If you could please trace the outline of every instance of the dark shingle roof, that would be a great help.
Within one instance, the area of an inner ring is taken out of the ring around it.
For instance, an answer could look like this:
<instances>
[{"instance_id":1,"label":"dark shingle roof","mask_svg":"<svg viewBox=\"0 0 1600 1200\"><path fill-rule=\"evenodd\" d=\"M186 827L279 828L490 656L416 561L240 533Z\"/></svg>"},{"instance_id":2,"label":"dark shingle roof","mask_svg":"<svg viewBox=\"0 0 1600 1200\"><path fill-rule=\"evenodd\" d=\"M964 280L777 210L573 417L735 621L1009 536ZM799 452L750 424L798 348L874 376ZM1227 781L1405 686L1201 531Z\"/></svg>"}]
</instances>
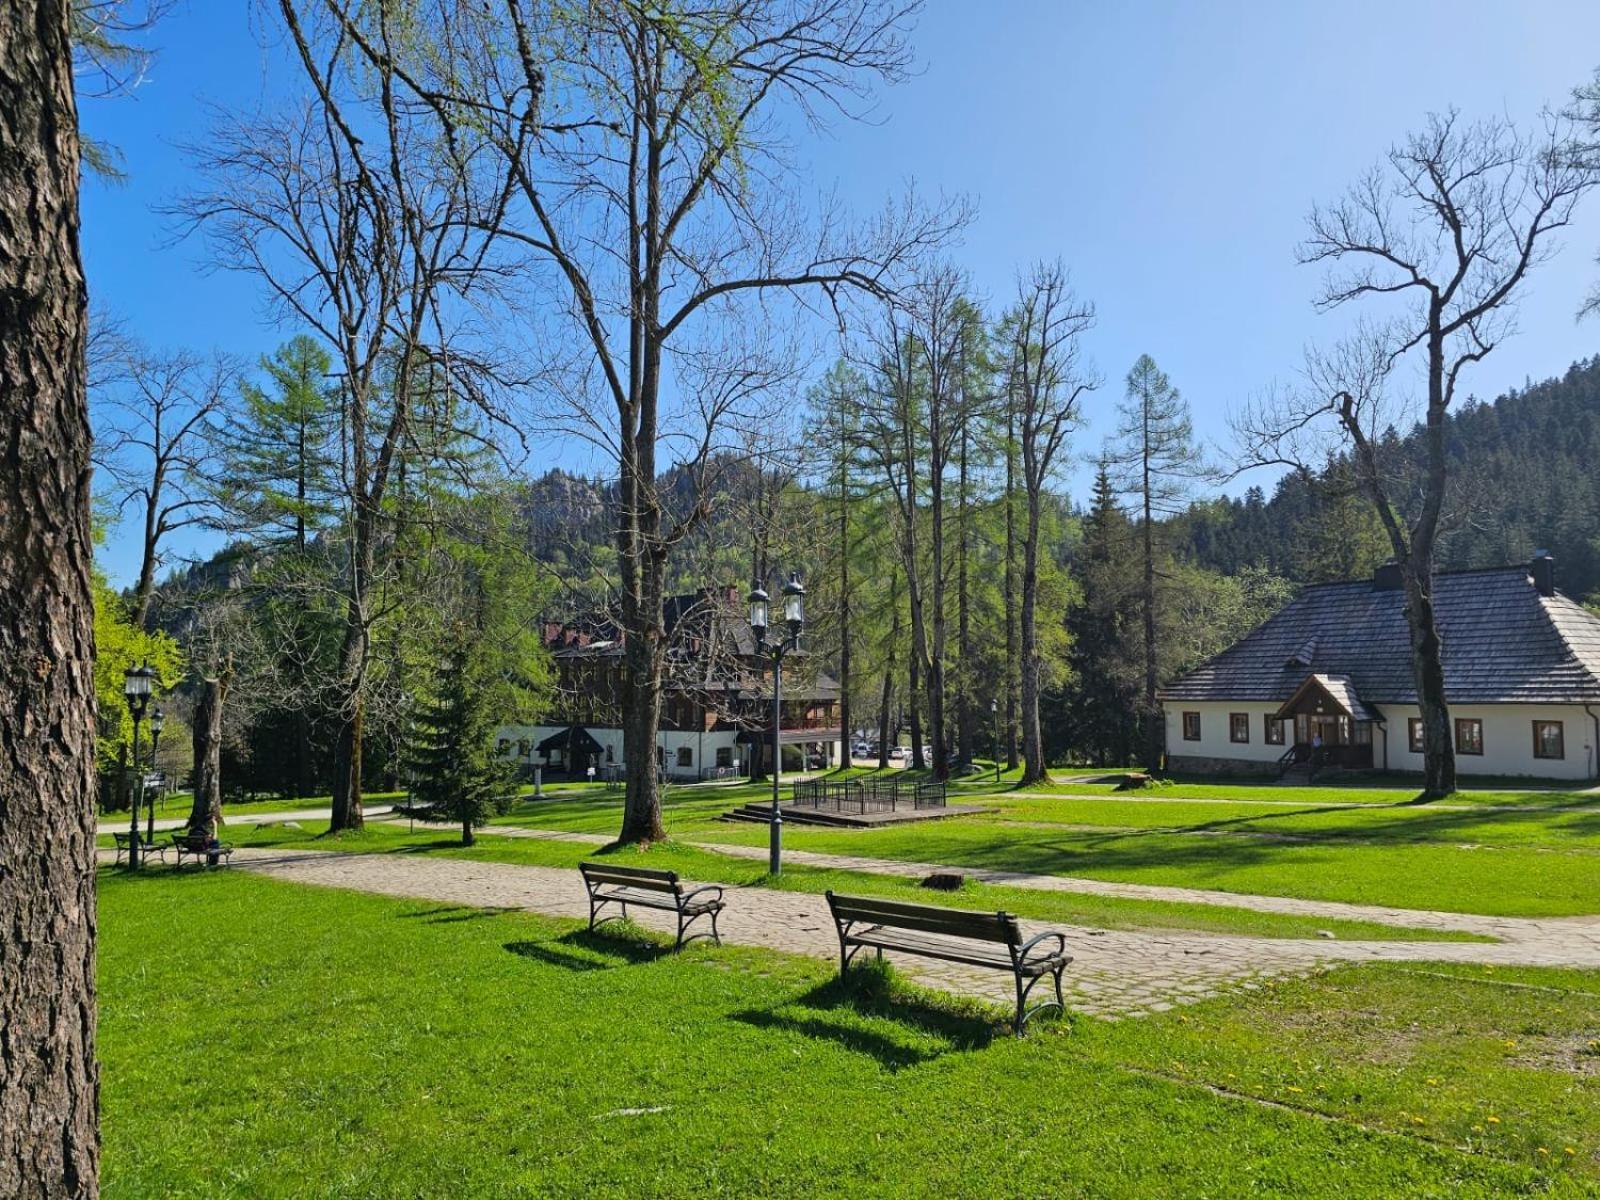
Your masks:
<instances>
[{"instance_id":1,"label":"dark shingle roof","mask_svg":"<svg viewBox=\"0 0 1600 1200\"><path fill-rule=\"evenodd\" d=\"M1447 698L1458 703L1600 703L1600 619L1560 593L1540 595L1524 566L1440 574L1435 581L1435 606L1443 644ZM1347 676L1363 702L1415 703L1402 590L1374 590L1369 581L1309 586L1280 612L1237 643L1168 686L1162 693L1167 700L1233 700L1284 701L1314 672Z\"/></svg>"}]
</instances>

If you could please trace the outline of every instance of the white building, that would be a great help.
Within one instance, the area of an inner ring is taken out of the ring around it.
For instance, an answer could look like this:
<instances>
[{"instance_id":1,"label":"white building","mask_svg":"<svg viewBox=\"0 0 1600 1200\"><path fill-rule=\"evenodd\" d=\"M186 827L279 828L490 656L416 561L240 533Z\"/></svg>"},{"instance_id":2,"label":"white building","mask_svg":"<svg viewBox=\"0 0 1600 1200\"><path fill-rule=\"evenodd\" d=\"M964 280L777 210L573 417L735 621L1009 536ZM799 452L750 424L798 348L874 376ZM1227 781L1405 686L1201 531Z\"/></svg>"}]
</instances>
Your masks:
<instances>
[{"instance_id":1,"label":"white building","mask_svg":"<svg viewBox=\"0 0 1600 1200\"><path fill-rule=\"evenodd\" d=\"M660 728L650 751L662 776L684 781L763 773L770 769L772 707L771 668L759 654L736 589L708 589L669 598L664 605L669 658ZM535 768L572 778L585 778L591 767L599 778L620 770L626 758L621 718L623 639L610 621L596 620L577 625L550 622L543 633L558 675L557 702L541 724L501 726L497 734L497 750L529 775ZM839 684L802 653L794 654L785 672L784 703L779 741L785 771L833 769L845 761L838 715Z\"/></svg>"},{"instance_id":2,"label":"white building","mask_svg":"<svg viewBox=\"0 0 1600 1200\"><path fill-rule=\"evenodd\" d=\"M1346 768L1421 772L1424 763L1399 571L1390 564L1369 581L1310 586L1267 623L1162 691L1168 764L1173 771L1203 773L1278 773L1300 762ZM1439 574L1435 581L1435 601L1459 774L1581 781L1600 780L1600 618L1556 590L1553 559L1542 553L1526 566Z\"/></svg>"}]
</instances>

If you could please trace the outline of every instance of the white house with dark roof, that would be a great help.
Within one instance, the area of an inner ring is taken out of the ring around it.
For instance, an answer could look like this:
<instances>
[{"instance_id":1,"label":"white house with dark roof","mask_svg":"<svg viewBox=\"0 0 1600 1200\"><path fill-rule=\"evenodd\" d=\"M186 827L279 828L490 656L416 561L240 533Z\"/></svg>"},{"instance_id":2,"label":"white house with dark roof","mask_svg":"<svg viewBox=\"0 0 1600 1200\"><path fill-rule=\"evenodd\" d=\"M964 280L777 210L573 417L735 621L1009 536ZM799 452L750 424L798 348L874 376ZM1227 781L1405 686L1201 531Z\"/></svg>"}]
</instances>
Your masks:
<instances>
[{"instance_id":1,"label":"white house with dark roof","mask_svg":"<svg viewBox=\"0 0 1600 1200\"><path fill-rule=\"evenodd\" d=\"M1398 568L1388 564L1372 580L1307 586L1288 606L1232 646L1162 690L1169 770L1199 773L1278 773L1313 763L1359 770L1422 771L1421 734ZM1554 559L1542 552L1527 565L1439 574L1435 581L1435 606L1443 647L1443 666L1461 775L1524 776L1574 781L1600 779L1600 618L1555 589Z\"/></svg>"}]
</instances>

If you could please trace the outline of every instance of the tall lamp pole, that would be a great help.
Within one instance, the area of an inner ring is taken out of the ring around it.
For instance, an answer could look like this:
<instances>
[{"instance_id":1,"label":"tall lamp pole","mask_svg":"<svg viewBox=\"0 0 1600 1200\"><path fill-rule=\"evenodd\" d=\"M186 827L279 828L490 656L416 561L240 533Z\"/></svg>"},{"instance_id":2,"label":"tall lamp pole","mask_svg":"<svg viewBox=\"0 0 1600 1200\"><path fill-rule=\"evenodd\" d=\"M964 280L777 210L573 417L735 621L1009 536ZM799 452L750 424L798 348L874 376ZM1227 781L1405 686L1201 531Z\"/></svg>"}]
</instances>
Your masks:
<instances>
[{"instance_id":1,"label":"tall lamp pole","mask_svg":"<svg viewBox=\"0 0 1600 1200\"><path fill-rule=\"evenodd\" d=\"M780 803L782 685L781 678L782 662L786 653L798 649L804 621L804 589L797 571L793 571L783 590L783 613L788 635L769 642L767 636L770 626L770 598L758 581L749 596L750 621L758 655L769 657L773 665L772 778L772 799L770 821L769 873L774 876L781 873L782 823Z\"/></svg>"},{"instance_id":2,"label":"tall lamp pole","mask_svg":"<svg viewBox=\"0 0 1600 1200\"><path fill-rule=\"evenodd\" d=\"M991 712L994 730L993 738L996 780L997 785L1001 780L1000 741L1000 724L998 699L991 699Z\"/></svg>"},{"instance_id":3,"label":"tall lamp pole","mask_svg":"<svg viewBox=\"0 0 1600 1200\"><path fill-rule=\"evenodd\" d=\"M164 725L164 712L161 706L156 706L150 718L151 745L150 766L152 774L159 771L158 749L159 741ZM147 806L147 833L146 848L154 844L155 799L151 798Z\"/></svg>"},{"instance_id":4,"label":"tall lamp pole","mask_svg":"<svg viewBox=\"0 0 1600 1200\"><path fill-rule=\"evenodd\" d=\"M150 698L152 687L152 672L146 664L125 670L124 695L134 724L132 757L135 786L130 795L130 841L128 849L128 865L130 870L136 870L140 864L139 819L139 726Z\"/></svg>"}]
</instances>

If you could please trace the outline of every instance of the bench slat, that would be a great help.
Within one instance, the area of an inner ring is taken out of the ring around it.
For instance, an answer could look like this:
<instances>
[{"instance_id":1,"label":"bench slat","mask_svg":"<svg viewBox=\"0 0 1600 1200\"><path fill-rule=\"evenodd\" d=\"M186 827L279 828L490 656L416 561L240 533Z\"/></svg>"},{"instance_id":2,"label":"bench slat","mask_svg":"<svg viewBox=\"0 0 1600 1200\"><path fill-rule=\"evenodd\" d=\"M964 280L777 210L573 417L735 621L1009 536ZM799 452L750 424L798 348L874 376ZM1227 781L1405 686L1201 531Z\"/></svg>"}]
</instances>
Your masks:
<instances>
[{"instance_id":1,"label":"bench slat","mask_svg":"<svg viewBox=\"0 0 1600 1200\"><path fill-rule=\"evenodd\" d=\"M829 892L827 898L836 919L883 923L899 928L1020 946L1022 940L1019 923L1012 914L978 912L855 896L842 896Z\"/></svg>"},{"instance_id":2,"label":"bench slat","mask_svg":"<svg viewBox=\"0 0 1600 1200\"><path fill-rule=\"evenodd\" d=\"M595 899L654 908L666 911L703 912L722 905L722 901L707 897L681 904L672 893L617 887L598 889L594 894Z\"/></svg>"},{"instance_id":3,"label":"bench slat","mask_svg":"<svg viewBox=\"0 0 1600 1200\"><path fill-rule=\"evenodd\" d=\"M585 862L580 864L580 872L586 880L595 883L642 887L657 891L668 892L676 890L678 883L677 872L643 868L619 867Z\"/></svg>"}]
</instances>

